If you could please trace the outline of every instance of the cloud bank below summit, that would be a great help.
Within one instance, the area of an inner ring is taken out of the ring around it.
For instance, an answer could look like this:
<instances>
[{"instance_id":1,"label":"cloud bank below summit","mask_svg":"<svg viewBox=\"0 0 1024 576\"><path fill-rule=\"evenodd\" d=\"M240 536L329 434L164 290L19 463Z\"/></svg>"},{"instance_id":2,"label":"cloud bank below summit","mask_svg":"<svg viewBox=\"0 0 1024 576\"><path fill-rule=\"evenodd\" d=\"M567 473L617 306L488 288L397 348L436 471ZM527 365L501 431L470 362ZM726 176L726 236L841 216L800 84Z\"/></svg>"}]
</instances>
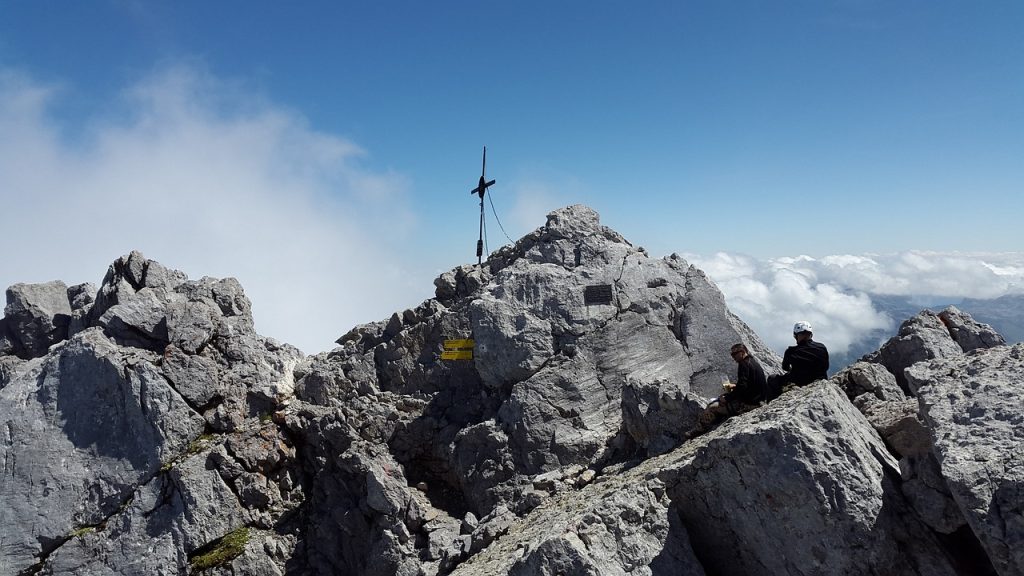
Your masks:
<instances>
[{"instance_id":1,"label":"cloud bank below summit","mask_svg":"<svg viewBox=\"0 0 1024 576\"><path fill-rule=\"evenodd\" d=\"M903 318L892 318L872 302L872 296L902 296L920 300L924 309L931 300L944 299L954 303L964 298L984 299L1024 293L1024 253L944 253L920 251L909 251L891 254L834 255L817 258L806 256L761 259L730 253L718 253L708 256L686 254L686 258L712 278L722 291L730 308L756 331L773 348L781 352L792 343L790 328L795 320L808 319L815 327L816 337L837 352L844 352L853 344L880 330L893 334Z\"/></svg>"}]
</instances>

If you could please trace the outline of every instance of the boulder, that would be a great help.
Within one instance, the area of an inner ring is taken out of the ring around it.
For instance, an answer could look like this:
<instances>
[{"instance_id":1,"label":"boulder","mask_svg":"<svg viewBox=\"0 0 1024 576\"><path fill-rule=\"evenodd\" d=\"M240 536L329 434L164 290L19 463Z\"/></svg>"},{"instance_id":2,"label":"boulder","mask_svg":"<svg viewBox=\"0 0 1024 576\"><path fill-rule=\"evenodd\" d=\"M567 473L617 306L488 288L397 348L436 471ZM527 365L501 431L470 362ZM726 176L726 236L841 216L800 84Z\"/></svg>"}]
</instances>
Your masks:
<instances>
[{"instance_id":1,"label":"boulder","mask_svg":"<svg viewBox=\"0 0 1024 576\"><path fill-rule=\"evenodd\" d=\"M897 384L895 376L883 366L879 364L861 361L839 371L831 378L846 394L849 399L853 400L865 394L869 394L878 400L889 401L898 401L907 398L902 390Z\"/></svg>"},{"instance_id":2,"label":"boulder","mask_svg":"<svg viewBox=\"0 0 1024 576\"><path fill-rule=\"evenodd\" d=\"M6 354L15 354L23 358L33 358L45 355L50 346L67 338L72 311L68 296L68 289L64 283L59 280L41 284L15 284L7 289L3 325L0 332L7 332L6 343L0 343L0 352L7 348Z\"/></svg>"},{"instance_id":3,"label":"boulder","mask_svg":"<svg viewBox=\"0 0 1024 576\"><path fill-rule=\"evenodd\" d=\"M477 554L461 564L452 572L453 576L595 574L672 574L702 576L705 572L689 544L687 531L670 502L663 483L656 475L648 473L608 478L550 500L521 520L509 515L504 527L497 531L497 537Z\"/></svg>"},{"instance_id":4,"label":"boulder","mask_svg":"<svg viewBox=\"0 0 1024 576\"><path fill-rule=\"evenodd\" d=\"M942 534L952 534L964 525L965 521L941 475L932 452L932 434L919 412L919 405L916 399L906 397L897 384L894 376L880 364L858 362L836 374L830 380L842 389L885 442L888 449L899 461L902 483L900 488L910 506L925 525Z\"/></svg>"},{"instance_id":5,"label":"boulder","mask_svg":"<svg viewBox=\"0 0 1024 576\"><path fill-rule=\"evenodd\" d=\"M970 352L977 349L989 348L1006 344L1005 339L989 325L975 321L969 314L961 311L953 306L951 306L939 313L939 318L947 328L951 336L964 352Z\"/></svg>"},{"instance_id":6,"label":"boulder","mask_svg":"<svg viewBox=\"0 0 1024 576\"><path fill-rule=\"evenodd\" d=\"M5 554L0 557L0 573L19 573L50 552L77 528L98 524L128 501L136 486L147 481L203 431L203 420L166 381L153 364L157 358L122 349L96 328L77 334L48 356L34 361L0 391L0 427L6 436L0 444L0 466L5 472L0 487L0 534L4 534Z\"/></svg>"},{"instance_id":7,"label":"boulder","mask_svg":"<svg viewBox=\"0 0 1024 576\"><path fill-rule=\"evenodd\" d=\"M1024 574L1024 453L1021 449L1024 426L1024 389L1020 384L1024 377L1024 344L986 349L952 360L919 364L906 371L908 380L918 391L922 413L932 433L934 454L951 493L971 528L983 545L994 568L1001 575Z\"/></svg>"},{"instance_id":8,"label":"boulder","mask_svg":"<svg viewBox=\"0 0 1024 576\"><path fill-rule=\"evenodd\" d=\"M970 351L1006 344L1005 340L987 324L978 323L969 315L952 306L937 314L929 310L924 310L901 324L898 335L890 339L877 351L865 356L862 360L883 365L894 375L899 386L907 393L913 396L916 392L904 374L905 369L919 362L936 359L955 359Z\"/></svg>"},{"instance_id":9,"label":"boulder","mask_svg":"<svg viewBox=\"0 0 1024 576\"><path fill-rule=\"evenodd\" d=\"M205 466L206 455L194 455L138 488L122 509L116 511L99 526L77 531L47 559L43 574L122 574L126 573L172 575L189 573L189 559L198 555L209 545L243 525L243 511L237 499L215 470Z\"/></svg>"},{"instance_id":10,"label":"boulder","mask_svg":"<svg viewBox=\"0 0 1024 576\"><path fill-rule=\"evenodd\" d=\"M89 315L92 307L95 301L98 290L94 284L90 283L84 283L68 287L67 292L68 299L71 307L71 320L68 329L68 335L69 337L87 328Z\"/></svg>"},{"instance_id":11,"label":"boulder","mask_svg":"<svg viewBox=\"0 0 1024 576\"><path fill-rule=\"evenodd\" d=\"M904 374L904 370L918 362L940 358L955 358L962 355L963 351L953 338L939 316L929 310L924 310L901 324L898 334L889 340L877 351L866 356L862 360L883 365L888 371L894 375L898 384L906 393L913 395L915 391L910 387Z\"/></svg>"},{"instance_id":12,"label":"boulder","mask_svg":"<svg viewBox=\"0 0 1024 576\"><path fill-rule=\"evenodd\" d=\"M697 419L706 404L702 398L694 398L672 383L665 380L646 382L638 380L628 380L623 388L621 401L623 425L626 432L636 446L649 456L661 454L676 447L685 433L696 425Z\"/></svg>"},{"instance_id":13,"label":"boulder","mask_svg":"<svg viewBox=\"0 0 1024 576\"><path fill-rule=\"evenodd\" d=\"M898 466L864 417L848 401L838 387L824 381L787 394L763 408L729 420L723 426L672 454L679 461L663 466L669 494L682 517L697 556L709 572L735 574L956 574L931 531L912 514L900 490Z\"/></svg>"}]
</instances>

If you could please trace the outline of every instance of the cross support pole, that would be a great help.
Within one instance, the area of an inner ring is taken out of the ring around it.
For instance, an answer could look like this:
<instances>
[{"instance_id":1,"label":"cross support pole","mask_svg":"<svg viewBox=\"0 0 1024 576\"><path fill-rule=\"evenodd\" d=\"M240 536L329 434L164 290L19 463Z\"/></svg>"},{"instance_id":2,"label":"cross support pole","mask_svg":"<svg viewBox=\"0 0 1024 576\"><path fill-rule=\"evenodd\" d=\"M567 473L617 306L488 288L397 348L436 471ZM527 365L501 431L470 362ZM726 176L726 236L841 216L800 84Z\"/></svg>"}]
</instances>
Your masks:
<instances>
[{"instance_id":1,"label":"cross support pole","mask_svg":"<svg viewBox=\"0 0 1024 576\"><path fill-rule=\"evenodd\" d=\"M487 181L485 177L486 167L486 145L483 148L483 161L481 174L477 188L471 190L471 194L478 194L480 199L480 217L479 238L477 243L476 254L478 258L478 265L482 264L484 220L485 216L484 205L484 197L487 190L491 185L495 184L496 180Z\"/></svg>"}]
</instances>

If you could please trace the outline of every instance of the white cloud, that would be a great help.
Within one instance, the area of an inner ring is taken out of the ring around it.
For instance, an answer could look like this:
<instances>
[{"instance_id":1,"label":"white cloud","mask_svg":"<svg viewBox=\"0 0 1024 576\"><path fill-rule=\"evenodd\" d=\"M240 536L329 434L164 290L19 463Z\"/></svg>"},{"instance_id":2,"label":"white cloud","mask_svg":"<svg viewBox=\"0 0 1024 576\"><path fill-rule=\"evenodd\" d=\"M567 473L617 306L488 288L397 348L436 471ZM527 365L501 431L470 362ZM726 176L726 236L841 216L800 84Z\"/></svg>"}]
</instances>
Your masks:
<instances>
[{"instance_id":1,"label":"white cloud","mask_svg":"<svg viewBox=\"0 0 1024 576\"><path fill-rule=\"evenodd\" d=\"M42 85L18 73L0 71L0 226L4 231L4 263L0 271L0 285L61 279L69 283L99 282L110 262L133 249L195 278L205 275L238 277L253 302L257 328L262 333L297 345L308 353L331 348L333 340L354 325L409 306L418 296L401 274L399 245L416 226L406 198L407 183L401 175L370 172L359 165L364 153L353 142L313 131L300 115L247 94L244 87L230 85L190 68L178 67L160 71L130 88L116 104L119 120L109 110L87 122L83 134L69 138L53 112L64 90Z\"/></svg>"},{"instance_id":2,"label":"white cloud","mask_svg":"<svg viewBox=\"0 0 1024 576\"><path fill-rule=\"evenodd\" d=\"M566 205L563 196L555 186L539 181L521 181L511 184L511 195L514 199L511 208L509 222L512 226L507 229L514 241L518 239L512 229L521 231L523 236L546 222L547 214Z\"/></svg>"},{"instance_id":3,"label":"white cloud","mask_svg":"<svg viewBox=\"0 0 1024 576\"><path fill-rule=\"evenodd\" d=\"M789 329L796 320L808 320L815 326L816 336L837 352L845 352L850 345L879 329L893 331L902 318L891 318L873 305L871 295L888 295L941 297L953 300L964 298L994 298L1005 294L1024 292L1024 253L945 253L910 251L892 254L835 255L818 258L803 256L758 260L745 255L718 253L711 256L686 255L687 259L710 276L724 293L729 307L755 330L774 349L780 352L793 343Z\"/></svg>"}]
</instances>

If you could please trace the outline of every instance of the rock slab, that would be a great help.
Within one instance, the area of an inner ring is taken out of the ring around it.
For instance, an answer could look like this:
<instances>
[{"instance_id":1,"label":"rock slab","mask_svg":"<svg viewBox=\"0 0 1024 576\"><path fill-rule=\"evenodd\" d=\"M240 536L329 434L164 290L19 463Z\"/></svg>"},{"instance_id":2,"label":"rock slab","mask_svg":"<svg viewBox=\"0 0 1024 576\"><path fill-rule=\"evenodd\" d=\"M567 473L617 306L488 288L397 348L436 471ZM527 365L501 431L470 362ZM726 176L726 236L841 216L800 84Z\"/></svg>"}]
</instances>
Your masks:
<instances>
[{"instance_id":1,"label":"rock slab","mask_svg":"<svg viewBox=\"0 0 1024 576\"><path fill-rule=\"evenodd\" d=\"M1024 343L1010 347L1002 346L979 351L952 362L934 362L916 365L907 371L908 380L917 387L922 411L932 433L935 455L951 492L972 529L981 542L998 573L1005 576L1024 574L1024 385Z\"/></svg>"}]
</instances>

